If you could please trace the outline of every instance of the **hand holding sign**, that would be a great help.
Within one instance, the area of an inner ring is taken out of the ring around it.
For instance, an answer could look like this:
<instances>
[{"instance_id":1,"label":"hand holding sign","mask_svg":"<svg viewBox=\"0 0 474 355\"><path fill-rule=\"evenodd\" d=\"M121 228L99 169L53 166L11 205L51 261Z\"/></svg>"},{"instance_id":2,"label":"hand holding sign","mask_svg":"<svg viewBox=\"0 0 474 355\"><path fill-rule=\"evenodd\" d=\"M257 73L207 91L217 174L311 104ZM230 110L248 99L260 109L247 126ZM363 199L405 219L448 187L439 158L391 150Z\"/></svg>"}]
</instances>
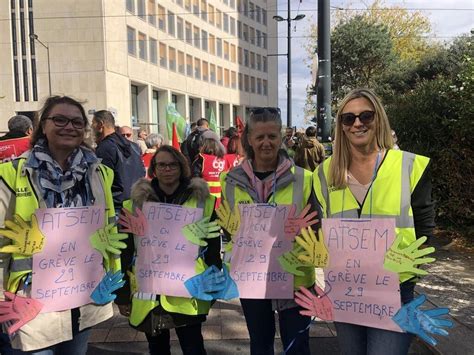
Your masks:
<instances>
[{"instance_id":1,"label":"hand holding sign","mask_svg":"<svg viewBox=\"0 0 474 355\"><path fill-rule=\"evenodd\" d=\"M405 248L400 248L403 238L403 234L398 234L390 249L385 253L384 266L385 269L396 273L407 272L413 273L419 275L428 275L427 271L417 268L417 265L428 263L435 261L435 258L427 257L429 258L423 258L423 256L433 253L435 250L432 246L421 250L418 249L422 244L426 242L427 237L423 236Z\"/></svg>"},{"instance_id":2,"label":"hand holding sign","mask_svg":"<svg viewBox=\"0 0 474 355\"><path fill-rule=\"evenodd\" d=\"M10 336L24 325L36 317L40 312L43 306L40 302L34 299L22 297L4 290L5 301L0 301L0 323L12 322L12 326L7 326L7 331Z\"/></svg>"},{"instance_id":3,"label":"hand holding sign","mask_svg":"<svg viewBox=\"0 0 474 355\"><path fill-rule=\"evenodd\" d=\"M224 263L223 265L223 269L225 289L218 291L212 295L217 299L221 299L228 300L239 297L239 294L237 286L234 280L230 277L229 273L228 268Z\"/></svg>"},{"instance_id":4,"label":"hand holding sign","mask_svg":"<svg viewBox=\"0 0 474 355\"><path fill-rule=\"evenodd\" d=\"M329 321L334 319L333 314L333 308L331 300L327 296L322 289L315 285L314 289L318 295L315 295L306 288L300 285L300 292L295 292L295 302L305 310L300 311L300 315L310 316L314 316L319 318L323 320Z\"/></svg>"},{"instance_id":5,"label":"hand holding sign","mask_svg":"<svg viewBox=\"0 0 474 355\"><path fill-rule=\"evenodd\" d=\"M311 206L308 204L301 212L298 216L295 216L296 211L296 207L297 206L293 205L289 212L284 229L286 238L292 238L298 234L302 228L306 228L315 224L320 220L314 218L318 215L317 211L314 211L308 214L307 214Z\"/></svg>"},{"instance_id":6,"label":"hand holding sign","mask_svg":"<svg viewBox=\"0 0 474 355\"><path fill-rule=\"evenodd\" d=\"M37 218L33 213L31 225L25 221L18 215L14 215L15 222L7 220L5 221L5 225L8 229L4 228L0 229L0 234L12 240L13 244L0 248L0 252L9 253L16 253L29 256L39 252L43 249L44 243L44 236L38 226Z\"/></svg>"},{"instance_id":7,"label":"hand holding sign","mask_svg":"<svg viewBox=\"0 0 474 355\"><path fill-rule=\"evenodd\" d=\"M329 254L325 244L321 228L318 232L318 238L316 238L314 231L310 228L302 228L301 231L302 237L298 236L296 238L296 243L305 249L305 252L301 255L298 256L298 259L302 261L313 265L316 267L325 268L328 264Z\"/></svg>"},{"instance_id":8,"label":"hand holding sign","mask_svg":"<svg viewBox=\"0 0 474 355\"><path fill-rule=\"evenodd\" d=\"M198 221L187 225L182 228L182 232L188 241L194 244L201 246L207 246L207 242L203 239L209 239L216 238L220 236L220 229L219 225L215 222L209 222L210 217L206 217Z\"/></svg>"},{"instance_id":9,"label":"hand holding sign","mask_svg":"<svg viewBox=\"0 0 474 355\"><path fill-rule=\"evenodd\" d=\"M113 292L118 289L122 287L125 283L123 279L124 274L119 271L114 274L112 271L108 271L101 281L94 290L91 295L91 299L93 300L95 304L103 305L112 301L117 297Z\"/></svg>"},{"instance_id":10,"label":"hand holding sign","mask_svg":"<svg viewBox=\"0 0 474 355\"><path fill-rule=\"evenodd\" d=\"M224 273L220 271L217 267L213 265L205 270L204 272L189 279L185 281L184 285L190 294L195 298L208 301L216 299L216 293L225 289L226 286Z\"/></svg>"},{"instance_id":11,"label":"hand holding sign","mask_svg":"<svg viewBox=\"0 0 474 355\"><path fill-rule=\"evenodd\" d=\"M126 244L120 240L128 239L128 235L123 233L111 233L111 230L116 226L114 224L110 224L105 227L99 229L90 237L90 241L93 247L101 253L104 258L108 261L109 257L108 252L116 255L120 255L121 253L120 249L126 249Z\"/></svg>"},{"instance_id":12,"label":"hand holding sign","mask_svg":"<svg viewBox=\"0 0 474 355\"><path fill-rule=\"evenodd\" d=\"M131 233L137 236L144 236L147 228L147 221L145 216L139 208L135 208L136 216L124 208L123 207L122 212L119 216L118 224L122 225L121 232L127 233Z\"/></svg>"},{"instance_id":13,"label":"hand holding sign","mask_svg":"<svg viewBox=\"0 0 474 355\"><path fill-rule=\"evenodd\" d=\"M442 335L447 337L448 333L443 327L453 328L453 321L441 317L449 314L449 308L438 308L427 310L422 310L417 307L421 306L426 300L426 295L421 295L407 304L403 305L397 313L392 319L405 331L415 334L434 347L437 343L436 339L428 335L427 333Z\"/></svg>"},{"instance_id":14,"label":"hand holding sign","mask_svg":"<svg viewBox=\"0 0 474 355\"><path fill-rule=\"evenodd\" d=\"M304 276L304 272L297 269L300 267L306 267L311 265L299 259L299 255L304 252L303 248L296 244L295 244L292 250L284 253L277 258L281 266L286 272L299 276Z\"/></svg>"},{"instance_id":15,"label":"hand holding sign","mask_svg":"<svg viewBox=\"0 0 474 355\"><path fill-rule=\"evenodd\" d=\"M235 233L239 230L240 226L240 215L237 206L232 210L229 204L226 200L223 200L216 211L218 218L217 223L231 235L235 235Z\"/></svg>"}]
</instances>

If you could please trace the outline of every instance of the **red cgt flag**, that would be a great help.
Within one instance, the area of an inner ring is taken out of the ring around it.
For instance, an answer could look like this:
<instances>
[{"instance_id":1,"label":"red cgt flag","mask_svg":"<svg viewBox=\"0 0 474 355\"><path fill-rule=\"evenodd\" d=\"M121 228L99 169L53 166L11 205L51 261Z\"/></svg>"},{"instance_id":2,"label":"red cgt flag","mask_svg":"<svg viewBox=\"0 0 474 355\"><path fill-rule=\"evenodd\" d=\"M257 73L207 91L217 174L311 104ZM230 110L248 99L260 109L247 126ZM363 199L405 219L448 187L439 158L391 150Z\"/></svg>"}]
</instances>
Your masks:
<instances>
[{"instance_id":1,"label":"red cgt flag","mask_svg":"<svg viewBox=\"0 0 474 355\"><path fill-rule=\"evenodd\" d=\"M236 116L236 125L237 131L239 136L241 136L244 130L245 125L244 124L239 116Z\"/></svg>"},{"instance_id":2,"label":"red cgt flag","mask_svg":"<svg viewBox=\"0 0 474 355\"><path fill-rule=\"evenodd\" d=\"M180 145L178 137L177 128L175 123L173 123L172 128L172 146L178 150L179 152L180 150Z\"/></svg>"}]
</instances>

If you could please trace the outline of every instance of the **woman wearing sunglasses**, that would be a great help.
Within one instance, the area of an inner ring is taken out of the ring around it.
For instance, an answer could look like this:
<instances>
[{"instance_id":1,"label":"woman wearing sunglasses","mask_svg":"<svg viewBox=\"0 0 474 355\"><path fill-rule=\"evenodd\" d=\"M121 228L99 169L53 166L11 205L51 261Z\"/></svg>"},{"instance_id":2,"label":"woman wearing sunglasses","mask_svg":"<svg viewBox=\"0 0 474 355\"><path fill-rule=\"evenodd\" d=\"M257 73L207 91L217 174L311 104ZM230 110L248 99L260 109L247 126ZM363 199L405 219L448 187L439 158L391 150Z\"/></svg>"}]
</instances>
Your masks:
<instances>
[{"instance_id":1,"label":"woman wearing sunglasses","mask_svg":"<svg viewBox=\"0 0 474 355\"><path fill-rule=\"evenodd\" d=\"M317 168L314 174L314 186L317 197L322 206L323 218L334 218L396 218L396 233L404 235L403 248L422 236L431 236L434 225L434 210L431 198L431 184L429 176L429 158L394 149L389 121L380 100L370 89L357 89L350 92L342 101L336 117L335 142L333 155ZM343 354L407 354L413 335L347 323L335 322L339 344ZM412 301L416 275L406 273L399 274L402 304Z\"/></svg>"},{"instance_id":2,"label":"woman wearing sunglasses","mask_svg":"<svg viewBox=\"0 0 474 355\"><path fill-rule=\"evenodd\" d=\"M278 205L295 205L299 213L309 202L313 208L317 205L312 192L312 181L310 172L294 165L285 152L280 150L282 143L282 123L279 109L269 107L254 109L251 113L242 136L242 143L246 156L242 163L228 172L221 175L222 193L222 200L228 202L232 210L239 208L239 204L267 204L274 207ZM250 337L252 355L274 355L275 321L275 311L278 311L281 338L286 354L310 355L309 340L309 331L310 317L304 316L299 313L300 307L291 299L280 300L240 298ZM313 267L303 267L304 276L294 278L294 287L304 286L308 287L314 284L315 276Z\"/></svg>"}]
</instances>

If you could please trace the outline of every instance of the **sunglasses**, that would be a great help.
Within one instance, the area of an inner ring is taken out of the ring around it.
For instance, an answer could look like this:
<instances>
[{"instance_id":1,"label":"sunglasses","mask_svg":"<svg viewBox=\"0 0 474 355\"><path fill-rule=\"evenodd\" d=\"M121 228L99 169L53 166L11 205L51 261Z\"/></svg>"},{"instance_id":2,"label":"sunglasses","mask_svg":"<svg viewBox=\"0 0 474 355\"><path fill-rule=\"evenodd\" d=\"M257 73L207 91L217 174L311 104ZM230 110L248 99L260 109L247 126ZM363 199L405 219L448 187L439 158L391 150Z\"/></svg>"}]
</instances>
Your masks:
<instances>
[{"instance_id":1,"label":"sunglasses","mask_svg":"<svg viewBox=\"0 0 474 355\"><path fill-rule=\"evenodd\" d=\"M122 136L128 138L130 138L132 135L132 133L122 133Z\"/></svg>"},{"instance_id":2,"label":"sunglasses","mask_svg":"<svg viewBox=\"0 0 474 355\"><path fill-rule=\"evenodd\" d=\"M170 170L175 170L179 168L180 166L179 162L174 162L166 163L160 162L156 164L156 166L157 170L164 171L168 168Z\"/></svg>"},{"instance_id":3,"label":"sunglasses","mask_svg":"<svg viewBox=\"0 0 474 355\"><path fill-rule=\"evenodd\" d=\"M373 111L364 111L357 115L353 113L345 113L340 115L340 120L343 125L348 126L352 126L357 118L359 118L360 122L363 124L368 124L372 122L374 120L375 116L375 112Z\"/></svg>"},{"instance_id":4,"label":"sunglasses","mask_svg":"<svg viewBox=\"0 0 474 355\"><path fill-rule=\"evenodd\" d=\"M266 112L277 115L281 115L281 112L279 108L277 107L259 107L251 109L251 113L256 115L265 113Z\"/></svg>"},{"instance_id":5,"label":"sunglasses","mask_svg":"<svg viewBox=\"0 0 474 355\"><path fill-rule=\"evenodd\" d=\"M74 128L77 129L82 129L84 128L86 123L85 123L84 119L80 118L71 118L73 119L63 116L51 116L53 117L49 117L46 119L52 120L55 126L60 128L65 127L70 123L71 123Z\"/></svg>"}]
</instances>

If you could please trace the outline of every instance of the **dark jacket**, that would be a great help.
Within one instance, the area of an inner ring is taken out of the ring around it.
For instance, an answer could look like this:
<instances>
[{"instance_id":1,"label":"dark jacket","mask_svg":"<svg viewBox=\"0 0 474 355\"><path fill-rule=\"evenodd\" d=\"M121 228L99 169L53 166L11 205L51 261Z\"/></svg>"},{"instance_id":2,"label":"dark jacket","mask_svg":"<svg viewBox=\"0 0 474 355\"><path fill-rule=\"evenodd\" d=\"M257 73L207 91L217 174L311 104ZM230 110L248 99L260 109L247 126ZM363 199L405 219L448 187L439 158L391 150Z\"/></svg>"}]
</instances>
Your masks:
<instances>
[{"instance_id":1,"label":"dark jacket","mask_svg":"<svg viewBox=\"0 0 474 355\"><path fill-rule=\"evenodd\" d=\"M181 145L181 150L183 154L187 157L190 164L191 165L199 154L200 149L202 145L202 134L209 129L206 128L198 127L195 131L191 132L185 140Z\"/></svg>"},{"instance_id":2,"label":"dark jacket","mask_svg":"<svg viewBox=\"0 0 474 355\"><path fill-rule=\"evenodd\" d=\"M24 132L16 131L11 131L4 135L5 136L0 137L0 141L11 139L22 138L27 136Z\"/></svg>"},{"instance_id":3,"label":"dark jacket","mask_svg":"<svg viewBox=\"0 0 474 355\"><path fill-rule=\"evenodd\" d=\"M301 167L310 171L314 171L319 164L324 161L325 155L324 146L314 137L310 137L304 136L300 144L296 149L294 160L295 164Z\"/></svg>"},{"instance_id":4,"label":"dark jacket","mask_svg":"<svg viewBox=\"0 0 474 355\"><path fill-rule=\"evenodd\" d=\"M112 191L115 209L118 210L122 207L122 202L130 198L131 190L132 185L141 178L145 176L145 169L141 157L140 148L134 143L129 141L117 133L114 133L107 136L97 145L96 154L101 159L103 164L111 168L114 172L114 179L112 187Z\"/></svg>"}]
</instances>

